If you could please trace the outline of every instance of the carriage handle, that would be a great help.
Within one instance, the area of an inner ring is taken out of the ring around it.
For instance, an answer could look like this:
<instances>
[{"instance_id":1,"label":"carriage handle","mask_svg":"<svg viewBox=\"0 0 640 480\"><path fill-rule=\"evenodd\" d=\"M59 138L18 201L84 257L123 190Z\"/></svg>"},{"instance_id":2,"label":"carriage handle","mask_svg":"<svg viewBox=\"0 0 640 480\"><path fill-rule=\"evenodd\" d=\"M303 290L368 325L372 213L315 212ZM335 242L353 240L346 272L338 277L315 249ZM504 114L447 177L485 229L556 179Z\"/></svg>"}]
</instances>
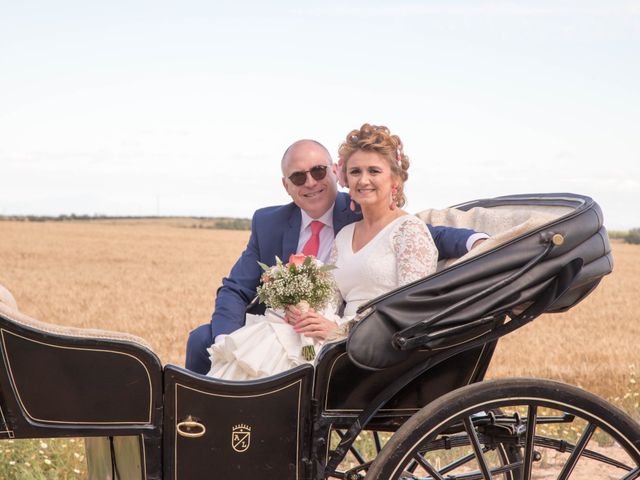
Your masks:
<instances>
[{"instance_id":1,"label":"carriage handle","mask_svg":"<svg viewBox=\"0 0 640 480\"><path fill-rule=\"evenodd\" d=\"M556 246L561 246L564 242L564 237L560 234L552 232L546 232L542 237L542 241L547 243L545 249L521 268L508 277L497 283L475 294L468 298L454 304L431 317L408 327L394 334L392 338L392 343L394 347L400 350L407 350L422 346L424 337L430 335L427 333L423 333L428 327L435 324L447 316L454 313L495 292L518 279L542 261L551 251Z\"/></svg>"},{"instance_id":2,"label":"carriage handle","mask_svg":"<svg viewBox=\"0 0 640 480\"><path fill-rule=\"evenodd\" d=\"M196 421L190 415L183 421L178 423L176 427L177 433L181 436L188 438L198 438L203 436L206 432L206 427L201 423ZM190 431L190 429L197 429L197 431Z\"/></svg>"}]
</instances>

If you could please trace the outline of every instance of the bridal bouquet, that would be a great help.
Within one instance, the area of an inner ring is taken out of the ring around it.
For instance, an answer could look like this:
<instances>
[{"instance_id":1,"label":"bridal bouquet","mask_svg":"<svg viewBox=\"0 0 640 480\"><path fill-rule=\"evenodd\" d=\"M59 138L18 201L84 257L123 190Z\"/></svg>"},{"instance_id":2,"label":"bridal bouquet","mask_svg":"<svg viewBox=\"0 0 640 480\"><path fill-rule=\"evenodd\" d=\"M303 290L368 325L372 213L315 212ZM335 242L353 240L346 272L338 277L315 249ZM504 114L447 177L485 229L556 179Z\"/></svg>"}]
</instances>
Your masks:
<instances>
[{"instance_id":1,"label":"bridal bouquet","mask_svg":"<svg viewBox=\"0 0 640 480\"><path fill-rule=\"evenodd\" d=\"M287 264L283 264L282 260L276 257L276 265L270 267L258 261L264 272L261 278L262 284L257 289L259 300L272 309L284 309L289 306L295 306L303 312L311 308L320 310L327 306L334 294L335 285L333 277L329 272L334 269L334 265L324 265L312 256L306 256L302 254L293 254ZM303 343L302 356L307 360L312 360L315 356L315 349L313 345L313 339L302 336Z\"/></svg>"}]
</instances>

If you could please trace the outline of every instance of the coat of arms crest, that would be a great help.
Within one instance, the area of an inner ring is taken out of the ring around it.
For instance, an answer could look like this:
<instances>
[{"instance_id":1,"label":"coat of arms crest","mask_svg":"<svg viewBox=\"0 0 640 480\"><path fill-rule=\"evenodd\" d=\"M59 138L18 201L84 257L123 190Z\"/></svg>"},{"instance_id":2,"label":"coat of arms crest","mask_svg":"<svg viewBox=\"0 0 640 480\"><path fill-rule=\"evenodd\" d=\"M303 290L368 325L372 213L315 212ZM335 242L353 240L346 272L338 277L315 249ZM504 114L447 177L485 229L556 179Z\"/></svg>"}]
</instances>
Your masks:
<instances>
[{"instance_id":1,"label":"coat of arms crest","mask_svg":"<svg viewBox=\"0 0 640 480\"><path fill-rule=\"evenodd\" d=\"M247 451L250 445L251 433L251 427L245 424L235 425L232 429L232 448L237 452L241 453Z\"/></svg>"}]
</instances>

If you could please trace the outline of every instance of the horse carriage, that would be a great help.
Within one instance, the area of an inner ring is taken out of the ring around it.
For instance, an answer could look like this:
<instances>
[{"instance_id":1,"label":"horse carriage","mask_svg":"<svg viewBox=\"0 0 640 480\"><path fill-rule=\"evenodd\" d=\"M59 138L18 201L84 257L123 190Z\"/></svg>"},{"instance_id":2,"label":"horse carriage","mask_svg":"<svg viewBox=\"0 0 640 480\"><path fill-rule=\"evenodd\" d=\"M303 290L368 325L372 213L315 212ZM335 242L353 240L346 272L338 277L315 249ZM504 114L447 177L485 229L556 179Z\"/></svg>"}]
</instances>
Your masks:
<instances>
[{"instance_id":1,"label":"horse carriage","mask_svg":"<svg viewBox=\"0 0 640 480\"><path fill-rule=\"evenodd\" d=\"M258 381L232 382L205 377L172 365L163 366L150 347L138 337L101 331L67 328L41 322L0 301L0 435L4 438L86 437L89 478L132 479L341 479L455 479L612 478L629 480L640 478L640 426L620 410L593 395L566 384L538 379L503 379L483 381L498 339L544 314L565 311L585 298L612 269L610 248L600 208L591 198L572 194L514 195L470 202L440 211L425 211L418 215L431 223L474 228L491 234L491 240L430 276L376 298L359 309L359 321L345 340L325 345L313 366L309 364Z\"/></svg>"}]
</instances>

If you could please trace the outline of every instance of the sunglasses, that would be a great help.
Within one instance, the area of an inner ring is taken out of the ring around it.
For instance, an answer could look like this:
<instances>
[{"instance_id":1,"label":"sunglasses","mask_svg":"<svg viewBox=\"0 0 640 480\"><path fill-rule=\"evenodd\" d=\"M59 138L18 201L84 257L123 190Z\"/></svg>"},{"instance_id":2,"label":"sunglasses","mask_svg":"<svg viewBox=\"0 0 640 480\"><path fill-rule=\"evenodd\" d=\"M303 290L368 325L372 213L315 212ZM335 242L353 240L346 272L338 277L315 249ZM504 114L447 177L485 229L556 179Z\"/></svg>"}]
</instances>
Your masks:
<instances>
[{"instance_id":1,"label":"sunglasses","mask_svg":"<svg viewBox=\"0 0 640 480\"><path fill-rule=\"evenodd\" d=\"M307 173L309 173L314 180L319 181L325 178L327 173L328 166L324 165L317 165L306 171L301 171L293 172L288 178L293 184L297 186L301 186L305 184L307 179Z\"/></svg>"}]
</instances>

